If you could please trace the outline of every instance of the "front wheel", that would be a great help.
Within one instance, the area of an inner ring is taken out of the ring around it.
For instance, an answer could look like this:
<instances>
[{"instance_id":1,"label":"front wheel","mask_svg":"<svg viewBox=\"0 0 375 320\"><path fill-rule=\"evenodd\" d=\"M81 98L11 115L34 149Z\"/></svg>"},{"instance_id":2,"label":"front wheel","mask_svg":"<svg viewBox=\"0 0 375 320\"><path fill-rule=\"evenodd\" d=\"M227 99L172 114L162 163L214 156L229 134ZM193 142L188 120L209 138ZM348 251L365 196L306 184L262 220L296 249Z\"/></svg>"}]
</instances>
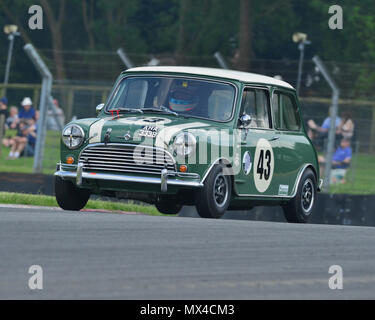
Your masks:
<instances>
[{"instance_id":1,"label":"front wheel","mask_svg":"<svg viewBox=\"0 0 375 320\"><path fill-rule=\"evenodd\" d=\"M295 223L307 223L310 221L314 207L316 198L316 179L314 174L311 169L307 169L303 174L301 179L299 183L296 195L288 204L283 207L285 217L288 222Z\"/></svg>"},{"instance_id":2,"label":"front wheel","mask_svg":"<svg viewBox=\"0 0 375 320\"><path fill-rule=\"evenodd\" d=\"M232 187L231 180L230 176L225 174L223 171L224 167L221 165L215 165L207 177L204 184L203 188L196 191L196 208L199 215L204 218L220 218L225 212L230 204L231 198Z\"/></svg>"},{"instance_id":3,"label":"front wheel","mask_svg":"<svg viewBox=\"0 0 375 320\"><path fill-rule=\"evenodd\" d=\"M177 204L172 202L172 201L161 200L154 204L159 212L165 214L178 214L182 207L182 205Z\"/></svg>"},{"instance_id":4,"label":"front wheel","mask_svg":"<svg viewBox=\"0 0 375 320\"><path fill-rule=\"evenodd\" d=\"M69 210L78 211L82 209L87 203L91 193L89 190L83 189L77 187L70 181L64 180L60 177L56 176L55 179L55 194L56 200L60 207L65 210Z\"/></svg>"}]
</instances>

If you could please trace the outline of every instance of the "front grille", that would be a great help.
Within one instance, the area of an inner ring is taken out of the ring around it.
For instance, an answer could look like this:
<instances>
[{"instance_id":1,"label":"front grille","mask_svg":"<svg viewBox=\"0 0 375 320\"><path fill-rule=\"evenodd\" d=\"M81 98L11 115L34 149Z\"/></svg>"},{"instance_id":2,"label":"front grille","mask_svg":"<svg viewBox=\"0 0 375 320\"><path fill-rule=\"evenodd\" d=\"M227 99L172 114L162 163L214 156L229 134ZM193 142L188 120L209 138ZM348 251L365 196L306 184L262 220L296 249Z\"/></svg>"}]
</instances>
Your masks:
<instances>
[{"instance_id":1,"label":"front grille","mask_svg":"<svg viewBox=\"0 0 375 320\"><path fill-rule=\"evenodd\" d=\"M168 171L176 171L175 163L170 154L161 149L149 146L124 145L118 146L110 145L94 146L84 149L80 156L79 162L83 163L83 171L106 171L123 173L122 172L134 173L153 174L160 174L165 167Z\"/></svg>"}]
</instances>

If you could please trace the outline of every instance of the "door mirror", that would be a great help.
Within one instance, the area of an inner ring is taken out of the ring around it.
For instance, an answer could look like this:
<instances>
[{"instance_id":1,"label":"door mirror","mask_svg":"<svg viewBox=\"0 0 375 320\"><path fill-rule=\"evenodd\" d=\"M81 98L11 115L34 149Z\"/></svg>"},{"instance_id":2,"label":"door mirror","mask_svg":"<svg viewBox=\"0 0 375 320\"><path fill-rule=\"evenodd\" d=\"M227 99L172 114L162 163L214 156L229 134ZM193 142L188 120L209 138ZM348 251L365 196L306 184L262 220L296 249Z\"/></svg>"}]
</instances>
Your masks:
<instances>
[{"instance_id":1,"label":"door mirror","mask_svg":"<svg viewBox=\"0 0 375 320\"><path fill-rule=\"evenodd\" d=\"M96 111L97 116L102 110L105 104L104 103L102 103L98 105L97 104Z\"/></svg>"},{"instance_id":2,"label":"door mirror","mask_svg":"<svg viewBox=\"0 0 375 320\"><path fill-rule=\"evenodd\" d=\"M249 126L252 120L251 116L245 113L242 115L241 116L239 120L240 124L241 129L242 128L245 128Z\"/></svg>"}]
</instances>

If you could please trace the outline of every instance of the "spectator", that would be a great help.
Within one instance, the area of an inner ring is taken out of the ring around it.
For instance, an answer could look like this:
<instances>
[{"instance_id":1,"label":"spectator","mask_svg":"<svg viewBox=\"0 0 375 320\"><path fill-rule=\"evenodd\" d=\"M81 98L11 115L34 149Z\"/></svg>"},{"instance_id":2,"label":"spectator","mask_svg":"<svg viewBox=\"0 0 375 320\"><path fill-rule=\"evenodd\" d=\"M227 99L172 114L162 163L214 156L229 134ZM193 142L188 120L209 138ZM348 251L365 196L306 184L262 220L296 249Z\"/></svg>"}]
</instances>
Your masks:
<instances>
[{"instance_id":1,"label":"spectator","mask_svg":"<svg viewBox=\"0 0 375 320\"><path fill-rule=\"evenodd\" d=\"M0 100L0 112L4 112L2 111L7 110L8 101L6 97L2 97Z\"/></svg>"},{"instance_id":2,"label":"spectator","mask_svg":"<svg viewBox=\"0 0 375 320\"><path fill-rule=\"evenodd\" d=\"M39 112L38 109L35 113L34 118L28 119L23 118L18 121L17 128L17 132L16 136L10 139L9 146L11 146L11 150L9 154L8 159L16 159L22 156L34 156L34 152L36 143L38 119L39 119Z\"/></svg>"},{"instance_id":3,"label":"spectator","mask_svg":"<svg viewBox=\"0 0 375 320\"><path fill-rule=\"evenodd\" d=\"M47 125L47 129L52 130L59 130L60 128L59 124L56 121L56 119L54 115L54 111L50 109L48 111ZM59 107L59 103L57 99L54 99L53 101L55 108L55 110L58 120L62 126L63 126L65 122L65 118L63 110Z\"/></svg>"},{"instance_id":4,"label":"spectator","mask_svg":"<svg viewBox=\"0 0 375 320\"><path fill-rule=\"evenodd\" d=\"M37 132L37 120L39 116L39 112L37 110L35 119L30 119L28 122L29 127L27 133L27 143L24 149L22 153L21 151L21 157L22 155L27 156L34 156L35 147L36 143Z\"/></svg>"},{"instance_id":5,"label":"spectator","mask_svg":"<svg viewBox=\"0 0 375 320\"><path fill-rule=\"evenodd\" d=\"M8 113L7 108L8 101L6 97L2 97L0 100L0 115L4 115L4 120L8 117ZM3 130L3 135L5 132L5 128L6 130L5 124L4 122L4 127L0 129Z\"/></svg>"},{"instance_id":6,"label":"spectator","mask_svg":"<svg viewBox=\"0 0 375 320\"><path fill-rule=\"evenodd\" d=\"M11 150L9 154L8 159L14 159L18 158L25 148L26 145L28 141L27 136L28 138L29 128L27 120L22 120L18 121L17 132L16 136L12 138L10 142L11 148Z\"/></svg>"},{"instance_id":7,"label":"spectator","mask_svg":"<svg viewBox=\"0 0 375 320\"><path fill-rule=\"evenodd\" d=\"M354 131L354 123L350 112L344 112L342 115L342 120L336 131L337 137L339 139L341 138L350 139L353 137Z\"/></svg>"},{"instance_id":8,"label":"spectator","mask_svg":"<svg viewBox=\"0 0 375 320\"><path fill-rule=\"evenodd\" d=\"M22 101L21 104L23 108L22 109L19 113L19 119L30 119L35 118L35 110L32 106L32 101L29 97L25 97Z\"/></svg>"},{"instance_id":9,"label":"spectator","mask_svg":"<svg viewBox=\"0 0 375 320\"><path fill-rule=\"evenodd\" d=\"M11 129L15 129L17 128L18 118L18 108L14 106L11 106L9 112L9 116L6 120L5 125L6 130ZM12 137L10 136L6 137L5 137L2 142L5 147L11 147L12 141Z\"/></svg>"},{"instance_id":10,"label":"spectator","mask_svg":"<svg viewBox=\"0 0 375 320\"><path fill-rule=\"evenodd\" d=\"M330 126L330 121L331 121L330 117L326 117L321 126L317 125L314 120L310 120L307 122L308 126L308 136L309 136L311 140L319 139L323 139L327 137ZM340 117L336 117L335 125L336 129L338 128L341 122L341 118Z\"/></svg>"},{"instance_id":11,"label":"spectator","mask_svg":"<svg viewBox=\"0 0 375 320\"><path fill-rule=\"evenodd\" d=\"M350 165L352 156L352 152L351 143L350 139L344 138L340 141L340 146L336 150L332 158L332 165L331 182L334 183L340 182L345 184L345 178L346 170ZM323 156L319 156L318 159L320 165L325 166L326 160Z\"/></svg>"},{"instance_id":12,"label":"spectator","mask_svg":"<svg viewBox=\"0 0 375 320\"><path fill-rule=\"evenodd\" d=\"M11 106L9 110L9 114L8 118L7 118L5 123L6 127L6 129L16 129L18 120L18 108L15 106Z\"/></svg>"}]
</instances>

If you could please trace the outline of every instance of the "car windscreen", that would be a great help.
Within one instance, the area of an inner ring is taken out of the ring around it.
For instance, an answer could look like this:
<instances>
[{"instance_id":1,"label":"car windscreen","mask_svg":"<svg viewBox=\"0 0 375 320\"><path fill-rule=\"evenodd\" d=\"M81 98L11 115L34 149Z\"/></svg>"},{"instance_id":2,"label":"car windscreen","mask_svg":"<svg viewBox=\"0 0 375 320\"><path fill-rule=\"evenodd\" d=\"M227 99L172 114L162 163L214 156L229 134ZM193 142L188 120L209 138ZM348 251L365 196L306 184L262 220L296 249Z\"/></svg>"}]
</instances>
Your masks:
<instances>
[{"instance_id":1,"label":"car windscreen","mask_svg":"<svg viewBox=\"0 0 375 320\"><path fill-rule=\"evenodd\" d=\"M140 109L144 112L159 112L172 113L189 117L197 117L217 121L226 121L230 120L233 109L236 91L234 86L228 83L180 77L159 76L146 77L148 76L132 76L123 79L116 88L106 108L106 111L134 112Z\"/></svg>"}]
</instances>

